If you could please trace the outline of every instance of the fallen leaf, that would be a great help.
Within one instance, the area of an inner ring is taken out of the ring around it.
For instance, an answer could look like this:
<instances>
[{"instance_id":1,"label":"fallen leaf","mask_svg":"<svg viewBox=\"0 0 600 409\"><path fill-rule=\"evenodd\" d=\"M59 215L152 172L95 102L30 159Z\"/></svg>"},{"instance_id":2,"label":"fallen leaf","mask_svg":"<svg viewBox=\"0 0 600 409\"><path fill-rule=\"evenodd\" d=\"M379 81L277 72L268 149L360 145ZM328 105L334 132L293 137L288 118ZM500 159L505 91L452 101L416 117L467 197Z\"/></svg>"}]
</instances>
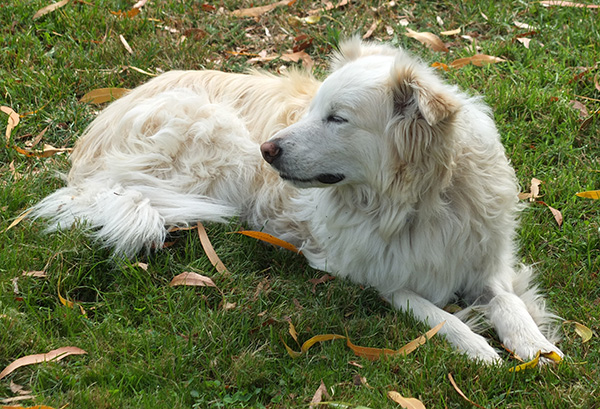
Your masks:
<instances>
[{"instance_id":1,"label":"fallen leaf","mask_svg":"<svg viewBox=\"0 0 600 409\"><path fill-rule=\"evenodd\" d=\"M580 117L585 118L589 116L589 113L587 109L584 104L579 101L575 100L571 100L570 103L573 108L579 111Z\"/></svg>"},{"instance_id":2,"label":"fallen leaf","mask_svg":"<svg viewBox=\"0 0 600 409\"><path fill-rule=\"evenodd\" d=\"M36 277L41 278L46 278L47 276L46 272L42 271L28 271L30 272L23 271L22 276Z\"/></svg>"},{"instance_id":3,"label":"fallen leaf","mask_svg":"<svg viewBox=\"0 0 600 409\"><path fill-rule=\"evenodd\" d=\"M550 351L552 352L541 352L541 356L557 364L563 361L559 354L554 351Z\"/></svg>"},{"instance_id":4,"label":"fallen leaf","mask_svg":"<svg viewBox=\"0 0 600 409\"><path fill-rule=\"evenodd\" d=\"M288 331L289 333L296 342L298 343L298 335L294 325L293 324L291 320L292 319L288 319L289 327Z\"/></svg>"},{"instance_id":5,"label":"fallen leaf","mask_svg":"<svg viewBox=\"0 0 600 409\"><path fill-rule=\"evenodd\" d=\"M281 339L288 353L292 358L296 358L301 356L309 350L315 343L321 342L339 339L343 339L347 337L335 334L324 334L315 336L304 342L301 347L301 351L297 352L292 349L287 345L283 339ZM289 324L289 333L297 343L298 342L296 329L291 321L292 320L288 320Z\"/></svg>"},{"instance_id":6,"label":"fallen leaf","mask_svg":"<svg viewBox=\"0 0 600 409\"><path fill-rule=\"evenodd\" d=\"M318 284L322 284L328 281L334 280L336 278L335 277L328 274L324 274L324 275L317 279L309 279L308 281L313 284L312 291L313 295L316 291L316 287Z\"/></svg>"},{"instance_id":7,"label":"fallen leaf","mask_svg":"<svg viewBox=\"0 0 600 409\"><path fill-rule=\"evenodd\" d=\"M377 28L377 27L380 22L380 20L376 20L378 19L374 20L372 24L365 34L363 35L362 39L367 39L371 37L374 32Z\"/></svg>"},{"instance_id":8,"label":"fallen leaf","mask_svg":"<svg viewBox=\"0 0 600 409\"><path fill-rule=\"evenodd\" d=\"M538 28L525 23L514 20L513 23L516 27L532 31L537 30Z\"/></svg>"},{"instance_id":9,"label":"fallen leaf","mask_svg":"<svg viewBox=\"0 0 600 409\"><path fill-rule=\"evenodd\" d=\"M388 396L391 400L399 404L402 408L407 409L425 409L424 404L419 400L415 398L408 398L404 397L395 391L389 391Z\"/></svg>"},{"instance_id":10,"label":"fallen leaf","mask_svg":"<svg viewBox=\"0 0 600 409\"><path fill-rule=\"evenodd\" d=\"M120 34L119 37L119 38L121 42L125 48L130 54L134 54L133 50L127 41L124 37L124 36Z\"/></svg>"},{"instance_id":11,"label":"fallen leaf","mask_svg":"<svg viewBox=\"0 0 600 409\"><path fill-rule=\"evenodd\" d=\"M302 64L307 71L311 71L314 63L311 57L304 51L298 51L298 52L282 54L281 56L281 60L295 62L302 61Z\"/></svg>"},{"instance_id":12,"label":"fallen leaf","mask_svg":"<svg viewBox=\"0 0 600 409\"><path fill-rule=\"evenodd\" d=\"M169 286L178 286L182 285L189 286L198 286L217 287L211 278L192 272L183 272L173 278L169 284Z\"/></svg>"},{"instance_id":13,"label":"fallen leaf","mask_svg":"<svg viewBox=\"0 0 600 409\"><path fill-rule=\"evenodd\" d=\"M482 66L486 64L491 64L495 63L506 62L507 60L498 57L482 54L477 54L471 57L461 58L452 61L449 65L450 67L455 68L460 68L469 64L472 64L478 66Z\"/></svg>"},{"instance_id":14,"label":"fallen leaf","mask_svg":"<svg viewBox=\"0 0 600 409\"><path fill-rule=\"evenodd\" d=\"M271 235L267 233L255 231L242 230L235 233L240 234L260 240L286 249L300 254L300 252L297 247L285 241Z\"/></svg>"},{"instance_id":15,"label":"fallen leaf","mask_svg":"<svg viewBox=\"0 0 600 409\"><path fill-rule=\"evenodd\" d=\"M536 199L540 197L540 191L539 187L542 182L542 181L536 178L532 178L530 184L530 190L529 192L525 192L519 193L518 197L519 197L520 200L528 199L530 202L534 202Z\"/></svg>"},{"instance_id":16,"label":"fallen leaf","mask_svg":"<svg viewBox=\"0 0 600 409\"><path fill-rule=\"evenodd\" d=\"M288 6L293 4L297 0L284 0L278 2L267 5L255 7L236 10L229 13L233 16L238 17L258 17L278 7L283 6Z\"/></svg>"},{"instance_id":17,"label":"fallen leaf","mask_svg":"<svg viewBox=\"0 0 600 409\"><path fill-rule=\"evenodd\" d=\"M443 63L435 62L430 65L434 68L441 69L445 71L448 71L449 69L448 65Z\"/></svg>"},{"instance_id":18,"label":"fallen leaf","mask_svg":"<svg viewBox=\"0 0 600 409\"><path fill-rule=\"evenodd\" d=\"M68 4L71 0L62 0L60 1L47 6L40 9L34 14L33 18L34 20L39 18L51 12Z\"/></svg>"},{"instance_id":19,"label":"fallen leaf","mask_svg":"<svg viewBox=\"0 0 600 409\"><path fill-rule=\"evenodd\" d=\"M596 200L600 199L600 190L595 190L591 191L587 191L581 192L576 193L576 196L584 198L587 198Z\"/></svg>"},{"instance_id":20,"label":"fallen leaf","mask_svg":"<svg viewBox=\"0 0 600 409\"><path fill-rule=\"evenodd\" d=\"M544 202L539 200L535 203L539 203L545 206L550 210L554 217L559 227L561 227L563 223L563 218L562 213L558 210L550 206Z\"/></svg>"},{"instance_id":21,"label":"fallen leaf","mask_svg":"<svg viewBox=\"0 0 600 409\"><path fill-rule=\"evenodd\" d=\"M455 382L451 373L448 373L448 378L453 387L458 394L465 400L472 405L477 407L478 408L483 409L487 409L482 406L474 402L465 395Z\"/></svg>"},{"instance_id":22,"label":"fallen leaf","mask_svg":"<svg viewBox=\"0 0 600 409\"><path fill-rule=\"evenodd\" d=\"M72 309L76 304L79 308L81 313L85 316L87 315L85 311L81 305L62 297L60 287L61 280L59 278L57 286L57 291L58 297L61 303L62 304L67 307Z\"/></svg>"},{"instance_id":23,"label":"fallen leaf","mask_svg":"<svg viewBox=\"0 0 600 409\"><path fill-rule=\"evenodd\" d=\"M583 8L599 8L600 6L600 5L576 3L568 1L539 1L540 4L547 7L552 6L572 7Z\"/></svg>"},{"instance_id":24,"label":"fallen leaf","mask_svg":"<svg viewBox=\"0 0 600 409\"><path fill-rule=\"evenodd\" d=\"M565 323L572 324L575 326L575 331L582 339L582 343L585 343L591 340L593 336L593 332L591 329L584 325L578 322L572 321L565 321Z\"/></svg>"},{"instance_id":25,"label":"fallen leaf","mask_svg":"<svg viewBox=\"0 0 600 409\"><path fill-rule=\"evenodd\" d=\"M330 2L326 2L326 6L321 8L310 10L308 12L309 15L321 13L325 11L328 11L339 8L348 4L349 0L341 0L340 2L335 5L334 4Z\"/></svg>"},{"instance_id":26,"label":"fallen leaf","mask_svg":"<svg viewBox=\"0 0 600 409\"><path fill-rule=\"evenodd\" d=\"M518 372L523 370L530 369L534 368L538 366L540 357L541 355L541 351L538 351L533 359L529 361L514 367L509 368L509 372Z\"/></svg>"},{"instance_id":27,"label":"fallen leaf","mask_svg":"<svg viewBox=\"0 0 600 409\"><path fill-rule=\"evenodd\" d=\"M525 48L529 49L529 45L531 41L531 39L523 37L517 37L516 40L522 44L523 44Z\"/></svg>"},{"instance_id":28,"label":"fallen leaf","mask_svg":"<svg viewBox=\"0 0 600 409\"><path fill-rule=\"evenodd\" d=\"M140 262L138 261L131 266L136 267L138 267L145 271L148 271L148 264L146 263Z\"/></svg>"},{"instance_id":29,"label":"fallen leaf","mask_svg":"<svg viewBox=\"0 0 600 409\"><path fill-rule=\"evenodd\" d=\"M235 308L237 304L236 303L224 302L222 306L222 309L225 310L230 310Z\"/></svg>"},{"instance_id":30,"label":"fallen leaf","mask_svg":"<svg viewBox=\"0 0 600 409\"><path fill-rule=\"evenodd\" d=\"M459 26L459 28L452 30L440 32L441 35L450 36L459 34L461 32L461 28Z\"/></svg>"},{"instance_id":31,"label":"fallen leaf","mask_svg":"<svg viewBox=\"0 0 600 409\"><path fill-rule=\"evenodd\" d=\"M7 398L0 399L0 403L4 404L8 404L21 401L27 400L31 400L35 398L35 395L21 395L23 396L18 396ZM55 409L50 407L41 405L37 405L35 406L31 406L26 408L22 406L2 406L2 409Z\"/></svg>"},{"instance_id":32,"label":"fallen leaf","mask_svg":"<svg viewBox=\"0 0 600 409\"><path fill-rule=\"evenodd\" d=\"M96 104L100 104L114 100L119 98L125 95L130 90L123 88L99 88L91 91L85 94L80 100L80 102Z\"/></svg>"},{"instance_id":33,"label":"fallen leaf","mask_svg":"<svg viewBox=\"0 0 600 409\"><path fill-rule=\"evenodd\" d=\"M10 140L10 138L12 131L18 124L20 120L19 115L11 108L7 106L2 106L1 105L0 110L8 115L9 115L8 122L5 135L7 145L7 147Z\"/></svg>"},{"instance_id":34,"label":"fallen leaf","mask_svg":"<svg viewBox=\"0 0 600 409\"><path fill-rule=\"evenodd\" d=\"M30 214L33 210L34 209L29 209L16 218L4 231L3 233L7 232L9 230L17 225Z\"/></svg>"},{"instance_id":35,"label":"fallen leaf","mask_svg":"<svg viewBox=\"0 0 600 409\"><path fill-rule=\"evenodd\" d=\"M87 354L87 352L77 347L63 347L47 352L49 353L43 354L29 355L16 360L6 367L0 374L0 380L20 367L43 362L58 361L70 355L76 355Z\"/></svg>"},{"instance_id":36,"label":"fallen leaf","mask_svg":"<svg viewBox=\"0 0 600 409\"><path fill-rule=\"evenodd\" d=\"M349 337L347 337L347 346L357 355L373 361L378 359L382 356L404 355L408 355L422 345L439 331L445 323L445 320L439 324L425 333L425 334L411 341L398 350L393 350L385 348L377 348L357 346L350 341Z\"/></svg>"},{"instance_id":37,"label":"fallen leaf","mask_svg":"<svg viewBox=\"0 0 600 409\"><path fill-rule=\"evenodd\" d=\"M26 389L22 386L15 383L11 380L10 385L11 386L9 386L12 393L22 395L28 395L32 393L32 391L30 390L24 390Z\"/></svg>"},{"instance_id":38,"label":"fallen leaf","mask_svg":"<svg viewBox=\"0 0 600 409\"><path fill-rule=\"evenodd\" d=\"M207 256L212 264L216 269L219 273L223 273L227 272L227 269L222 262L215 251L212 245L204 227L201 222L197 222L198 235L200 240L203 248Z\"/></svg>"},{"instance_id":39,"label":"fallen leaf","mask_svg":"<svg viewBox=\"0 0 600 409\"><path fill-rule=\"evenodd\" d=\"M314 408L322 402L323 398L323 396L325 396L327 400L331 400L331 398L328 393L325 385L322 379L319 387L313 396L309 405L309 408Z\"/></svg>"},{"instance_id":40,"label":"fallen leaf","mask_svg":"<svg viewBox=\"0 0 600 409\"><path fill-rule=\"evenodd\" d=\"M422 43L426 45L431 47L434 51L443 52L448 52L449 50L438 36L432 33L428 32L418 32L414 31L407 27L407 33L404 34L411 38L413 38Z\"/></svg>"}]
</instances>

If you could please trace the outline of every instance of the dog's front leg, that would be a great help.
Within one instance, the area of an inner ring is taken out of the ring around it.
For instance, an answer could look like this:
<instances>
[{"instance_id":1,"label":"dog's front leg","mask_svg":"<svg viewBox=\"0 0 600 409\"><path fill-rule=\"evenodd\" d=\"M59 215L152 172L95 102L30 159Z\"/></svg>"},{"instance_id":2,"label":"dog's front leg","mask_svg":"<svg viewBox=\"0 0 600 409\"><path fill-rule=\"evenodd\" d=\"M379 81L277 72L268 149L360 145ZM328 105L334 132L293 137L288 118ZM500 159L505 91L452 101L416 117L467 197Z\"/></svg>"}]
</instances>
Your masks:
<instances>
[{"instance_id":1,"label":"dog's front leg","mask_svg":"<svg viewBox=\"0 0 600 409\"><path fill-rule=\"evenodd\" d=\"M487 342L483 337L473 332L468 325L455 316L443 310L424 298L408 290L399 290L387 296L388 301L396 308L402 311L410 312L419 320L432 327L444 321L445 325L440 329L439 333L444 335L450 344L454 346L471 358L487 363L495 363L499 362L500 358L498 354Z\"/></svg>"},{"instance_id":2,"label":"dog's front leg","mask_svg":"<svg viewBox=\"0 0 600 409\"><path fill-rule=\"evenodd\" d=\"M560 350L543 335L538 326L530 314L526 304L523 299L516 294L500 288L496 288L492 290L492 298L488 304L487 311L488 318L494 326L501 340L506 347L520 357L527 360L532 359L536 355L538 351L545 352L555 352L561 357L565 356Z\"/></svg>"}]
</instances>

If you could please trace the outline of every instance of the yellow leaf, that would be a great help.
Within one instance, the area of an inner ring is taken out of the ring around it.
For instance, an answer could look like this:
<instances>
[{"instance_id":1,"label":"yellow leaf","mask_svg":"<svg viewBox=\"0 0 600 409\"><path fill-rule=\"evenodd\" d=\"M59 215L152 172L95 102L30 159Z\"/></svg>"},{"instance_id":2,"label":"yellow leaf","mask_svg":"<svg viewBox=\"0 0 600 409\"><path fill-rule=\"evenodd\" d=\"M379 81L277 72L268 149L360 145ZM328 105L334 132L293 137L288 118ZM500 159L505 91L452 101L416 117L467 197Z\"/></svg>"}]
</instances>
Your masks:
<instances>
[{"instance_id":1,"label":"yellow leaf","mask_svg":"<svg viewBox=\"0 0 600 409\"><path fill-rule=\"evenodd\" d=\"M318 335L311 338L305 342L303 344L301 348L302 353L304 353L308 351L315 343L339 339L345 339L346 337L340 335L334 334L324 334L322 335Z\"/></svg>"},{"instance_id":2,"label":"yellow leaf","mask_svg":"<svg viewBox=\"0 0 600 409\"><path fill-rule=\"evenodd\" d=\"M17 225L31 213L33 209L29 209L16 218L4 231L5 232L14 227Z\"/></svg>"},{"instance_id":3,"label":"yellow leaf","mask_svg":"<svg viewBox=\"0 0 600 409\"><path fill-rule=\"evenodd\" d=\"M445 31L441 32L440 34L448 36L450 36L458 34L461 32L461 28L460 27L458 28L453 30Z\"/></svg>"},{"instance_id":4,"label":"yellow leaf","mask_svg":"<svg viewBox=\"0 0 600 409\"><path fill-rule=\"evenodd\" d=\"M446 52L450 51L448 49L438 36L432 33L428 32L418 32L414 31L407 27L407 33L404 34L407 36L413 38L422 43L431 47L435 51L439 51Z\"/></svg>"},{"instance_id":5,"label":"yellow leaf","mask_svg":"<svg viewBox=\"0 0 600 409\"><path fill-rule=\"evenodd\" d=\"M413 398L408 398L404 397L395 391L388 391L388 397L405 409L425 409L424 404L420 400Z\"/></svg>"},{"instance_id":6,"label":"yellow leaf","mask_svg":"<svg viewBox=\"0 0 600 409\"><path fill-rule=\"evenodd\" d=\"M63 0L56 3L54 3L45 7L44 7L36 12L33 17L34 20L39 18L51 12L55 11L55 10L64 6L70 2L70 0Z\"/></svg>"},{"instance_id":7,"label":"yellow leaf","mask_svg":"<svg viewBox=\"0 0 600 409\"><path fill-rule=\"evenodd\" d=\"M123 88L99 88L91 91L85 94L80 100L80 102L96 104L100 104L114 100L119 98L126 94L130 90Z\"/></svg>"},{"instance_id":8,"label":"yellow leaf","mask_svg":"<svg viewBox=\"0 0 600 409\"><path fill-rule=\"evenodd\" d=\"M296 342L298 343L298 335L296 330L290 318L289 323L289 333Z\"/></svg>"},{"instance_id":9,"label":"yellow leaf","mask_svg":"<svg viewBox=\"0 0 600 409\"><path fill-rule=\"evenodd\" d=\"M296 253L300 253L297 247L285 241L266 233L255 231L250 231L245 230L236 232L237 233L263 241L286 249L292 251Z\"/></svg>"},{"instance_id":10,"label":"yellow leaf","mask_svg":"<svg viewBox=\"0 0 600 409\"><path fill-rule=\"evenodd\" d=\"M572 321L565 321L565 323L574 324L575 326L575 332L582 338L582 342L585 343L589 341L590 341L593 336L593 332L591 329L584 325L578 322Z\"/></svg>"},{"instance_id":11,"label":"yellow leaf","mask_svg":"<svg viewBox=\"0 0 600 409\"><path fill-rule=\"evenodd\" d=\"M441 69L445 70L443 71L448 71L449 69L448 65L443 63L435 62L430 65L434 68Z\"/></svg>"},{"instance_id":12,"label":"yellow leaf","mask_svg":"<svg viewBox=\"0 0 600 409\"><path fill-rule=\"evenodd\" d=\"M448 65L453 68L460 68L469 64L472 64L478 66L482 66L485 64L498 63L502 62L506 62L507 60L498 57L482 54L478 54L471 57L461 58L453 61Z\"/></svg>"},{"instance_id":13,"label":"yellow leaf","mask_svg":"<svg viewBox=\"0 0 600 409\"><path fill-rule=\"evenodd\" d=\"M576 193L576 196L584 198L587 198L596 200L600 199L600 190L595 190L591 191L587 191L581 192Z\"/></svg>"},{"instance_id":14,"label":"yellow leaf","mask_svg":"<svg viewBox=\"0 0 600 409\"><path fill-rule=\"evenodd\" d=\"M523 370L528 369L534 368L538 366L541 353L542 352L538 351L535 357L530 361L514 367L513 368L509 368L509 372L518 372Z\"/></svg>"},{"instance_id":15,"label":"yellow leaf","mask_svg":"<svg viewBox=\"0 0 600 409\"><path fill-rule=\"evenodd\" d=\"M174 277L168 286L178 286L182 285L187 286L199 286L216 287L216 286L211 278L192 272L184 272Z\"/></svg>"},{"instance_id":16,"label":"yellow leaf","mask_svg":"<svg viewBox=\"0 0 600 409\"><path fill-rule=\"evenodd\" d=\"M79 308L82 315L86 316L86 313L82 306L71 301L63 297L62 296L60 292L60 277L57 286L57 291L58 297L61 303L65 306L72 309L76 304Z\"/></svg>"},{"instance_id":17,"label":"yellow leaf","mask_svg":"<svg viewBox=\"0 0 600 409\"><path fill-rule=\"evenodd\" d=\"M212 265L216 268L218 272L223 273L227 272L227 269L221 261L214 249L209 239L205 229L201 222L197 222L198 234L203 248Z\"/></svg>"},{"instance_id":18,"label":"yellow leaf","mask_svg":"<svg viewBox=\"0 0 600 409\"><path fill-rule=\"evenodd\" d=\"M87 354L87 352L77 347L63 347L47 352L49 353L43 354L29 355L16 360L6 367L0 374L0 380L17 369L23 366L44 362L60 360L70 355L76 355Z\"/></svg>"},{"instance_id":19,"label":"yellow leaf","mask_svg":"<svg viewBox=\"0 0 600 409\"><path fill-rule=\"evenodd\" d=\"M550 351L552 352L542 352L540 355L545 358L550 360L557 364L561 362L562 362L562 358L554 351Z\"/></svg>"},{"instance_id":20,"label":"yellow leaf","mask_svg":"<svg viewBox=\"0 0 600 409\"><path fill-rule=\"evenodd\" d=\"M401 348L397 352L400 354L406 355L412 352L422 345L426 343L426 341L432 337L445 325L446 321L445 320L428 331L423 335L410 342Z\"/></svg>"}]
</instances>

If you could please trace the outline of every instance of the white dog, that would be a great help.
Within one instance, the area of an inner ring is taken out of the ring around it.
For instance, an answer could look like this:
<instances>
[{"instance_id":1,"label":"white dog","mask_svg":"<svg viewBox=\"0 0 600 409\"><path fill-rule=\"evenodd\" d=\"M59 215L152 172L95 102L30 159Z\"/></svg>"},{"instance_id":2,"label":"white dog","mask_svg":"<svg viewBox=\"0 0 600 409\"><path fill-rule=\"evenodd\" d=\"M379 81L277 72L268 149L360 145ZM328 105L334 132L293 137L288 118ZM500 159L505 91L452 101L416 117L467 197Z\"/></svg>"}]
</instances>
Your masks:
<instances>
[{"instance_id":1,"label":"white dog","mask_svg":"<svg viewBox=\"0 0 600 409\"><path fill-rule=\"evenodd\" d=\"M201 221L224 221L235 215L254 227L296 244L313 267L375 288L399 310L410 312L431 326L446 321L441 331L450 343L472 358L487 362L499 361L499 354L460 318L441 309L458 297L478 309L495 328L504 345L523 358L532 358L538 351L562 353L545 335L552 337L551 318L536 290L529 287L530 269L519 265L514 254L518 187L488 108L480 99L467 97L455 87L444 84L430 68L406 52L383 45L365 44L356 39L345 42L333 57L332 72L322 84L306 72L293 71L281 77L257 72L248 75L206 71L173 71L151 80L110 105L99 115L76 144L67 185L34 206L34 216L51 219L51 228L67 228L81 220L95 239L113 248L116 254L130 256L163 243L169 227Z\"/></svg>"}]
</instances>

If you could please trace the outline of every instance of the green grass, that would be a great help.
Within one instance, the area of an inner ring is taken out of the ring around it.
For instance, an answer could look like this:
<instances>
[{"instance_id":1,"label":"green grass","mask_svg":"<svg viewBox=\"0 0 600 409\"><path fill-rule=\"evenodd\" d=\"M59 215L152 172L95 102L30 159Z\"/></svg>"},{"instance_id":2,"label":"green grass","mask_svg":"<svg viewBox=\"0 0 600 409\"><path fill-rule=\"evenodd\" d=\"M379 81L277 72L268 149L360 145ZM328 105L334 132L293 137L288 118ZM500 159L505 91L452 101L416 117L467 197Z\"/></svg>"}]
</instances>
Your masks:
<instances>
[{"instance_id":1,"label":"green grass","mask_svg":"<svg viewBox=\"0 0 600 409\"><path fill-rule=\"evenodd\" d=\"M19 357L73 345L88 351L88 355L68 357L61 361L20 368L0 381L0 398L12 396L11 381L33 391L34 398L22 403L77 408L306 408L322 379L334 400L375 408L398 408L386 395L391 389L422 400L429 409L470 407L454 390L446 377L449 372L472 401L489 408L600 408L599 337L583 344L571 325L564 325L561 346L567 357L561 365L516 373L508 372L513 360L498 368L483 367L462 357L438 336L407 357L370 362L357 357L340 341L318 344L296 361L288 356L281 340L295 346L287 331L290 318L304 340L317 334L348 332L355 344L396 349L428 329L411 318L394 311L372 291L337 279L314 287L308 280L322 276L297 256L265 246L246 237L227 234L240 226L206 226L214 246L231 273L218 274L210 265L194 232L181 234L175 245L150 257L148 272L131 263L116 264L108 260L108 251L97 247L75 230L44 236L42 223L26 221L2 234L0 242L0 370ZM575 192L600 188L600 129L597 118L586 128L570 100L581 100L591 113L600 108L593 79L600 71L594 68L576 80L581 67L594 67L600 57L599 10L543 7L533 2L466 1L408 2L359 2L324 13L317 24L294 25L290 16L302 17L320 4L301 0L255 19L238 19L191 1L152 1L134 19L120 19L109 12L130 9L134 1L115 0L75 2L34 21L33 14L50 2L38 0L0 4L0 103L24 115L12 138L21 148L48 126L44 141L58 147L71 147L99 108L77 101L89 90L102 87L135 87L150 78L129 66L156 73L173 69L216 69L239 72L249 68L247 56L231 54L227 51L283 53L294 46L294 37L305 34L314 40L307 51L315 62L315 74L322 78L327 72L327 56L338 39L366 32L375 19L380 22L372 38L403 46L430 61L447 62L472 54L470 41L459 36L442 38L450 44L451 54L436 53L405 35L399 19L405 15L413 30L435 32L461 27L484 53L505 58L509 62L483 67L470 66L442 73L450 81L483 96L493 108L507 151L525 191L532 176L542 180L543 201L563 212L564 224L559 229L547 207L532 204L524 211L520 233L522 261L536 264L550 307L566 320L576 320L598 331L600 288L598 281L600 243L598 202L576 198ZM66 157L26 158L10 148L0 151L0 229L4 230L22 211L61 185L55 173L69 170ZM167 286L173 276L191 270L212 277L219 289ZM514 26L515 19L537 27L528 50L514 39L527 31ZM218 9L231 10L265 3L224 0L212 3ZM58 293L80 303L88 315L61 305ZM48 278L20 278L22 271L46 270ZM277 60L261 66L272 71L293 64ZM121 33L135 51L130 55L118 39ZM356 375L365 377L370 387L354 383ZM2 113L2 135L8 117ZM236 304L234 308L223 309L224 302ZM19 276L15 294L12 280ZM171 34L164 26L179 30Z\"/></svg>"}]
</instances>

